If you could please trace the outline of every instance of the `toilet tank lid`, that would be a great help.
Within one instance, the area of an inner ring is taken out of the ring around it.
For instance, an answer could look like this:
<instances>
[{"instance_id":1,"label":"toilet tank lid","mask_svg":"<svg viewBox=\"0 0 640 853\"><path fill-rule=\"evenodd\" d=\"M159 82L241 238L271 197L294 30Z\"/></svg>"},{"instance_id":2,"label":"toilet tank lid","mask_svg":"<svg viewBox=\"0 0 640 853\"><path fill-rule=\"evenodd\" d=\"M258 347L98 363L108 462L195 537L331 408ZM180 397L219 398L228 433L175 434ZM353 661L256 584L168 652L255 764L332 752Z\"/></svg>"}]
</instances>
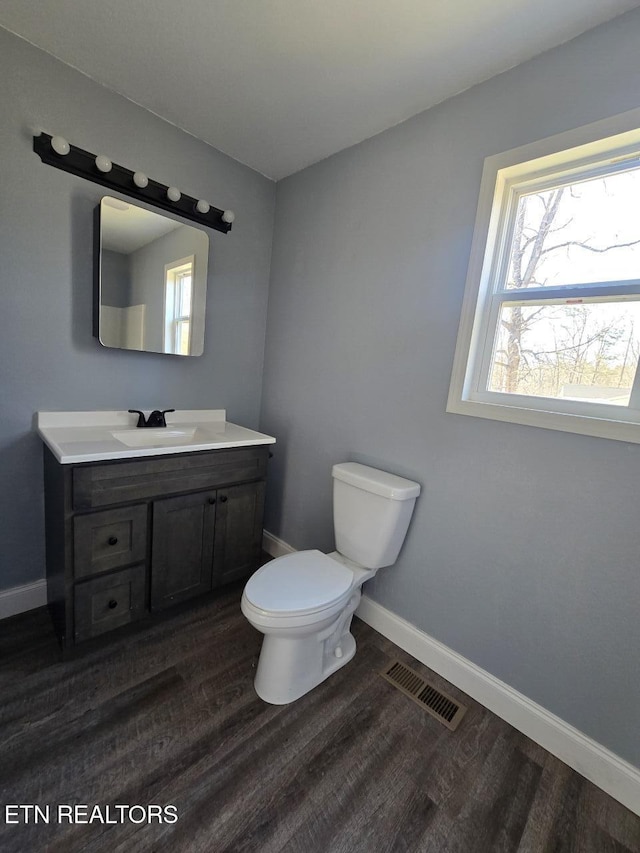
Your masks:
<instances>
[{"instance_id":1,"label":"toilet tank lid","mask_svg":"<svg viewBox=\"0 0 640 853\"><path fill-rule=\"evenodd\" d=\"M354 462L334 464L331 474L334 478L366 491L379 495L392 500L405 500L417 497L420 493L421 488L420 484L390 473Z\"/></svg>"}]
</instances>

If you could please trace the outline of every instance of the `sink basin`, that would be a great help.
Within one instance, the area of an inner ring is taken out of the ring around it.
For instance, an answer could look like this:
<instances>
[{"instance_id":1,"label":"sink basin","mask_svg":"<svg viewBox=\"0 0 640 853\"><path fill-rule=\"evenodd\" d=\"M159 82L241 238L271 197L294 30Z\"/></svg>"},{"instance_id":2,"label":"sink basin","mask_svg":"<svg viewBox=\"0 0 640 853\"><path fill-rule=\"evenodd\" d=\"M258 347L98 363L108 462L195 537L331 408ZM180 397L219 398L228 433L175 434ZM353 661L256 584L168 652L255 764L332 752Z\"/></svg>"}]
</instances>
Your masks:
<instances>
[{"instance_id":1,"label":"sink basin","mask_svg":"<svg viewBox=\"0 0 640 853\"><path fill-rule=\"evenodd\" d=\"M180 445L193 443L197 427L180 428L145 428L117 431L110 433L116 440L130 447L150 447Z\"/></svg>"}]
</instances>

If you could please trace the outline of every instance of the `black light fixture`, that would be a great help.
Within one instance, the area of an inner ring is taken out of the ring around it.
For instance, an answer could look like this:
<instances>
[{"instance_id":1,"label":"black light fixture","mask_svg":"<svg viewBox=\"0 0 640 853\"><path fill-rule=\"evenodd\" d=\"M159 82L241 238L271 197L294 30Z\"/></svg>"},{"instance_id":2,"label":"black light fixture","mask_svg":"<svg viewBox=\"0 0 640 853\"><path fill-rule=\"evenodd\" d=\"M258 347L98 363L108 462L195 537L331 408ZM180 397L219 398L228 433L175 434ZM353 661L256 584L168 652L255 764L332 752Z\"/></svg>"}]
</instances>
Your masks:
<instances>
[{"instance_id":1,"label":"black light fixture","mask_svg":"<svg viewBox=\"0 0 640 853\"><path fill-rule=\"evenodd\" d=\"M113 162L104 154L96 155L68 143L63 137L50 135L43 132L33 136L33 150L44 163L166 210L223 233L228 233L235 218L234 213L213 207L207 201L182 194L178 188L161 184L149 178L142 172L134 172Z\"/></svg>"}]
</instances>

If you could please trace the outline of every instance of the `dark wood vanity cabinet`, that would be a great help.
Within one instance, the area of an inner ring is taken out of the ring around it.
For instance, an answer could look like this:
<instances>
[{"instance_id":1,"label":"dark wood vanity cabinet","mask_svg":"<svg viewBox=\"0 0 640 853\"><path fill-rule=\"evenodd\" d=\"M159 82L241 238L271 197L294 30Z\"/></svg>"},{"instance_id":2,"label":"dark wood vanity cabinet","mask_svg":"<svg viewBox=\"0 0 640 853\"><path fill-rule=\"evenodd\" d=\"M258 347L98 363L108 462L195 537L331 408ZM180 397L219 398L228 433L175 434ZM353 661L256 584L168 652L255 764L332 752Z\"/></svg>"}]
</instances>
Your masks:
<instances>
[{"instance_id":1,"label":"dark wood vanity cabinet","mask_svg":"<svg viewBox=\"0 0 640 853\"><path fill-rule=\"evenodd\" d=\"M196 493L154 501L152 509L153 529L151 572L151 610L161 610L178 602L250 575L255 568L260 551L265 483L260 482L226 487L215 492Z\"/></svg>"},{"instance_id":2,"label":"dark wood vanity cabinet","mask_svg":"<svg viewBox=\"0 0 640 853\"><path fill-rule=\"evenodd\" d=\"M211 591L224 584L249 576L258 566L261 546L268 446L258 446L73 465L60 465L45 446L45 498L48 601L64 649Z\"/></svg>"}]
</instances>

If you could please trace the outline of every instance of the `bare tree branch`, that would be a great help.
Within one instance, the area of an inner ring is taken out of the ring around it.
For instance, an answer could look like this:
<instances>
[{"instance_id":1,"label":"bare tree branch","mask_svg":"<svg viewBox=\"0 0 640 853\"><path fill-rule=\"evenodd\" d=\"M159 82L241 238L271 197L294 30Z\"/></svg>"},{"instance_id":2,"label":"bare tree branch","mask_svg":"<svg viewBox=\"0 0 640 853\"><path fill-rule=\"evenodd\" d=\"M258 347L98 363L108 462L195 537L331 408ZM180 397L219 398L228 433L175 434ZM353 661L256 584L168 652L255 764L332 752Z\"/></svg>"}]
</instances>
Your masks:
<instances>
[{"instance_id":1,"label":"bare tree branch","mask_svg":"<svg viewBox=\"0 0 640 853\"><path fill-rule=\"evenodd\" d=\"M543 249L540 253L540 255L544 255L555 250L571 246L577 246L586 250L597 253L604 253L612 249L629 247L640 244L640 239L629 242L614 244L610 246L601 248L590 246L580 241L567 241L563 243Z\"/></svg>"},{"instance_id":2,"label":"bare tree branch","mask_svg":"<svg viewBox=\"0 0 640 853\"><path fill-rule=\"evenodd\" d=\"M544 350L538 351L537 355L544 355L551 354L556 355L564 352L575 351L588 348L593 342L599 340L604 335L610 331L608 328L604 330L600 330L591 338L585 341L581 341L563 348L543 351Z\"/></svg>"},{"instance_id":3,"label":"bare tree branch","mask_svg":"<svg viewBox=\"0 0 640 853\"><path fill-rule=\"evenodd\" d=\"M522 278L524 283L528 283L532 277L539 262L548 233L556 215L564 192L564 188L559 188L550 194L548 201L545 205L545 213L542 219L536 241L534 243L530 258Z\"/></svg>"}]
</instances>

